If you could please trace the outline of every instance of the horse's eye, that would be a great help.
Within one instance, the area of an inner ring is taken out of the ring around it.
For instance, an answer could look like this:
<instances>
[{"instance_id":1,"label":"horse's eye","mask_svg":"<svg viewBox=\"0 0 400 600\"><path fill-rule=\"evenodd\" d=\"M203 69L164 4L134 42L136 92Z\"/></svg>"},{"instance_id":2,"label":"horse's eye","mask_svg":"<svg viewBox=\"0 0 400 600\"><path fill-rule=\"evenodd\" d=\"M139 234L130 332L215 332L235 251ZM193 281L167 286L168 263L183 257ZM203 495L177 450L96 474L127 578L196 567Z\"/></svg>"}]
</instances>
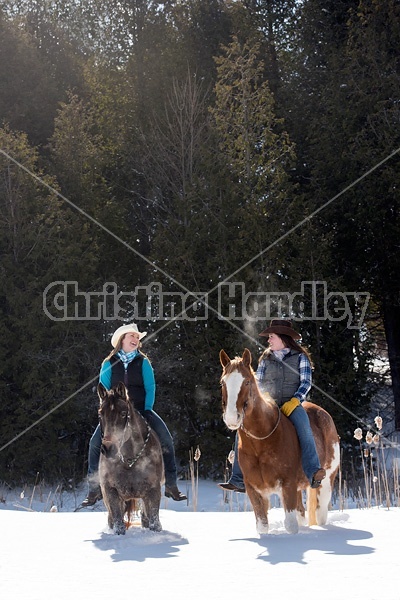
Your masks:
<instances>
[{"instance_id":1,"label":"horse's eye","mask_svg":"<svg viewBox=\"0 0 400 600\"><path fill-rule=\"evenodd\" d=\"M247 386L250 385L250 381L248 378L245 382L246 387Z\"/></svg>"},{"instance_id":2,"label":"horse's eye","mask_svg":"<svg viewBox=\"0 0 400 600\"><path fill-rule=\"evenodd\" d=\"M122 411L120 414L120 415L122 419L126 419L127 415L127 412L126 411Z\"/></svg>"}]
</instances>

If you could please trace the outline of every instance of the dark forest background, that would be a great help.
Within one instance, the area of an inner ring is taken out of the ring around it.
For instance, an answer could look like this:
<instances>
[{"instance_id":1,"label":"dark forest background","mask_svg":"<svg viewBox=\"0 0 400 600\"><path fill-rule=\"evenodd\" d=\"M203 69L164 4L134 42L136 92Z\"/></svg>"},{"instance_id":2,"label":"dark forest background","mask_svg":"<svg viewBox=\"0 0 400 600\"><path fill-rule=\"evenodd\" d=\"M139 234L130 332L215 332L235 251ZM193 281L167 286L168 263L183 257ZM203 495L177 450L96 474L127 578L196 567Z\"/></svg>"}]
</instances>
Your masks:
<instances>
[{"instance_id":1,"label":"dark forest background","mask_svg":"<svg viewBox=\"0 0 400 600\"><path fill-rule=\"evenodd\" d=\"M135 318L141 330L149 331L143 349L153 362L158 386L156 408L173 432L181 475L187 473L190 451L200 446L199 472L204 477L221 477L233 439L221 420L218 353L222 347L232 356L250 348L254 367L263 348L258 334L268 323L265 301L274 294L283 301L271 305L270 316L292 316L315 362L313 399L333 413L342 441L344 477L352 468L354 428L370 423L371 403L382 397L392 415L384 433L400 430L400 316L399 293L400 3L396 0L168 0L162 3L149 0L18 0L0 2L0 479L10 484L41 478L69 485L85 478L88 441L97 421L97 378L101 361L110 350L110 335L120 325ZM186 294L184 318L170 319L174 305L165 303L164 321L157 312L157 293ZM121 291L119 319L114 318L112 292ZM152 284L154 312L146 313L146 294ZM330 319L311 312L326 301ZM290 308L284 303L288 295L305 291ZM244 306L237 283L253 295ZM87 304L83 293L100 294ZM354 320L346 318L346 297ZM228 312L229 304L236 304L236 315ZM325 282L312 287L301 282Z\"/></svg>"}]
</instances>

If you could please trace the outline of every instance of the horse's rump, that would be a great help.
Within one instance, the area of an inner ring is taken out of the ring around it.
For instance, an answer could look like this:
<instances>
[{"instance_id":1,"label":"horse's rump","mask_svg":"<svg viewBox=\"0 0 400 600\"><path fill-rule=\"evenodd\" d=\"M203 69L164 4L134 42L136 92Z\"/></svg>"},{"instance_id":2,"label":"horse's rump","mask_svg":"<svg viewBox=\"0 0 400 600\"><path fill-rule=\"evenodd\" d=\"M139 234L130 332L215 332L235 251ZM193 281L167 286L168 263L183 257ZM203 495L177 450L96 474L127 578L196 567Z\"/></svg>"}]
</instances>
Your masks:
<instances>
[{"instance_id":1,"label":"horse's rump","mask_svg":"<svg viewBox=\"0 0 400 600\"><path fill-rule=\"evenodd\" d=\"M320 462L328 472L335 459L335 455L336 443L339 442L339 437L333 420L330 414L323 408L309 401L304 401L303 406L308 414L315 441Z\"/></svg>"}]
</instances>

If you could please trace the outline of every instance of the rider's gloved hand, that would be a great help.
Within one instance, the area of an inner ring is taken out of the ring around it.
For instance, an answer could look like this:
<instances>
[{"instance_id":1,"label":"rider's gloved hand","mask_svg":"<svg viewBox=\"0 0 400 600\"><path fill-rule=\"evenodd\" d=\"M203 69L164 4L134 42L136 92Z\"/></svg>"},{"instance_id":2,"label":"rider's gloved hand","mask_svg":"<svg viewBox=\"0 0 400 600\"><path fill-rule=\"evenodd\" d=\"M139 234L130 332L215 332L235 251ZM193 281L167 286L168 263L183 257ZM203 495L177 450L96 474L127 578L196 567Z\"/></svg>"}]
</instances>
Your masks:
<instances>
[{"instance_id":1,"label":"rider's gloved hand","mask_svg":"<svg viewBox=\"0 0 400 600\"><path fill-rule=\"evenodd\" d=\"M289 417L292 412L300 405L300 401L297 398L293 397L291 399L283 404L281 408L282 413L286 416Z\"/></svg>"}]
</instances>

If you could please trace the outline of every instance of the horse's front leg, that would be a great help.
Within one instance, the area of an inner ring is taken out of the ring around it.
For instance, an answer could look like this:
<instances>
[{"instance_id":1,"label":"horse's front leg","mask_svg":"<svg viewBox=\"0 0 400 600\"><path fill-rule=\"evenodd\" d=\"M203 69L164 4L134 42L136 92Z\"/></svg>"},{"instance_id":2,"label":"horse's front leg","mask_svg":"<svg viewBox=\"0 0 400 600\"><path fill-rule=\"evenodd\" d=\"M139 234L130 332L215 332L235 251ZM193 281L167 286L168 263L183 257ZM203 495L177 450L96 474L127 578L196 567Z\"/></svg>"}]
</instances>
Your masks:
<instances>
[{"instance_id":1,"label":"horse's front leg","mask_svg":"<svg viewBox=\"0 0 400 600\"><path fill-rule=\"evenodd\" d=\"M126 529L124 521L125 503L120 497L116 489L108 486L105 490L104 502L108 510L108 524L110 528L118 535L125 535Z\"/></svg>"},{"instance_id":2,"label":"horse's front leg","mask_svg":"<svg viewBox=\"0 0 400 600\"><path fill-rule=\"evenodd\" d=\"M142 527L147 527L151 530L157 532L162 530L162 526L159 517L159 508L161 497L161 489L154 489L149 491L145 498L143 498L144 509L144 513L142 516Z\"/></svg>"},{"instance_id":3,"label":"horse's front leg","mask_svg":"<svg viewBox=\"0 0 400 600\"><path fill-rule=\"evenodd\" d=\"M303 502L302 491L298 489L297 494L297 518L299 525L306 525L305 508Z\"/></svg>"},{"instance_id":4,"label":"horse's front leg","mask_svg":"<svg viewBox=\"0 0 400 600\"><path fill-rule=\"evenodd\" d=\"M291 534L297 534L299 529L297 517L297 511L299 507L298 500L299 500L298 495L297 486L292 484L284 484L282 487L282 499L285 516L284 523L286 531Z\"/></svg>"},{"instance_id":5,"label":"horse's front leg","mask_svg":"<svg viewBox=\"0 0 400 600\"><path fill-rule=\"evenodd\" d=\"M268 521L269 499L269 495L267 492L261 493L258 491L247 482L245 480L246 491L252 505L256 520L256 530L259 535L267 534L269 527Z\"/></svg>"},{"instance_id":6,"label":"horse's front leg","mask_svg":"<svg viewBox=\"0 0 400 600\"><path fill-rule=\"evenodd\" d=\"M111 508L109 500L109 486L103 481L101 484L102 499L108 514L108 527L113 530L113 525L114 525L113 521Z\"/></svg>"}]
</instances>

